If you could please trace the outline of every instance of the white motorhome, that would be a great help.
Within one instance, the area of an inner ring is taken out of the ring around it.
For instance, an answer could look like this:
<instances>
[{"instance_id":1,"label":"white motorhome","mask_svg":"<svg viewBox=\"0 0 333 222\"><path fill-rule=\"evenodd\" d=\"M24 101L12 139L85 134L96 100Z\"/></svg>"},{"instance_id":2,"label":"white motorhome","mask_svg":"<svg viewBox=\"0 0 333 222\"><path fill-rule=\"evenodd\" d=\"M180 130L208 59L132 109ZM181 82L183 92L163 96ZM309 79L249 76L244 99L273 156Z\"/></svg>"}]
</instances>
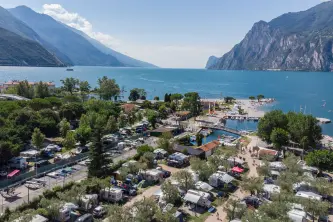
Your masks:
<instances>
[{"instance_id":1,"label":"white motorhome","mask_svg":"<svg viewBox=\"0 0 333 222\"><path fill-rule=\"evenodd\" d=\"M11 168L20 169L26 169L28 165L25 158L21 157L14 157L8 161L9 165Z\"/></svg>"},{"instance_id":2,"label":"white motorhome","mask_svg":"<svg viewBox=\"0 0 333 222\"><path fill-rule=\"evenodd\" d=\"M90 194L83 196L81 199L81 200L83 204L82 204L84 208L84 209L89 210L93 208L98 205L98 195L96 194Z\"/></svg>"},{"instance_id":3,"label":"white motorhome","mask_svg":"<svg viewBox=\"0 0 333 222\"><path fill-rule=\"evenodd\" d=\"M210 185L216 188L223 186L224 184L228 184L234 180L235 178L229 175L226 172L218 171L216 173L212 174L209 178L209 185Z\"/></svg>"},{"instance_id":4,"label":"white motorhome","mask_svg":"<svg viewBox=\"0 0 333 222\"><path fill-rule=\"evenodd\" d=\"M313 192L300 191L296 193L296 197L301 197L311 199L320 200L318 201L322 200L322 196Z\"/></svg>"},{"instance_id":5,"label":"white motorhome","mask_svg":"<svg viewBox=\"0 0 333 222\"><path fill-rule=\"evenodd\" d=\"M122 195L123 193L121 189L111 188L106 188L100 191L100 197L104 200L108 201L115 202L121 201L123 197Z\"/></svg>"},{"instance_id":6,"label":"white motorhome","mask_svg":"<svg viewBox=\"0 0 333 222\"><path fill-rule=\"evenodd\" d=\"M188 191L185 196L184 199L187 203L193 204L202 207L209 208L211 205L211 201L209 200L210 198L210 194L205 192L194 190L188 190Z\"/></svg>"}]
</instances>

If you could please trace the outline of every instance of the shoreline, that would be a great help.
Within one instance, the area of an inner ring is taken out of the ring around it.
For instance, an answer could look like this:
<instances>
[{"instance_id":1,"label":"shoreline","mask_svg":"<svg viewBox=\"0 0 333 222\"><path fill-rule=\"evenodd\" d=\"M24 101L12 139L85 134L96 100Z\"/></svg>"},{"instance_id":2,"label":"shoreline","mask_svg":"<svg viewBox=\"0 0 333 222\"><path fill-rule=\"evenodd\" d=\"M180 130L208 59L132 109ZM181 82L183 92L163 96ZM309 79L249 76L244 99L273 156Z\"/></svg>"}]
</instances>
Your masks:
<instances>
[{"instance_id":1,"label":"shoreline","mask_svg":"<svg viewBox=\"0 0 333 222\"><path fill-rule=\"evenodd\" d=\"M259 103L257 100L243 99L236 99L234 104L236 104L240 106L247 114L243 115L237 114L234 115L236 116L246 116L256 118L262 118L265 114L267 111L262 108L264 108L269 104L275 103L276 101L275 99L269 98L267 99L262 99ZM224 99L201 99L202 102L208 102L217 103L221 104L224 103ZM220 116L221 115L226 115L226 112L220 111L216 111L216 114Z\"/></svg>"}]
</instances>

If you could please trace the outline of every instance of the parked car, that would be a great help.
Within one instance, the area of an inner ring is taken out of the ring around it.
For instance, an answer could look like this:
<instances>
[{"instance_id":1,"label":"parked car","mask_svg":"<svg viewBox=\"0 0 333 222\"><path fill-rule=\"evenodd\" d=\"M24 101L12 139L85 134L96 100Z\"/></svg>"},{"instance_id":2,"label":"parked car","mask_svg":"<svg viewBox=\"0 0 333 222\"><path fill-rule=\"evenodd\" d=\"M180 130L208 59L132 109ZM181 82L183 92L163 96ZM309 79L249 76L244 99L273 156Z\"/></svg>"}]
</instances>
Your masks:
<instances>
[{"instance_id":1,"label":"parked car","mask_svg":"<svg viewBox=\"0 0 333 222\"><path fill-rule=\"evenodd\" d=\"M93 212L93 216L97 218L103 217L106 213L106 211L103 206L96 206L98 207L94 208Z\"/></svg>"},{"instance_id":2,"label":"parked car","mask_svg":"<svg viewBox=\"0 0 333 222\"><path fill-rule=\"evenodd\" d=\"M93 222L93 215L91 214L84 214L84 215L76 219L75 222Z\"/></svg>"},{"instance_id":3,"label":"parked car","mask_svg":"<svg viewBox=\"0 0 333 222\"><path fill-rule=\"evenodd\" d=\"M332 182L333 180L331 176L325 173L322 173L318 176L324 178L329 182Z\"/></svg>"},{"instance_id":4,"label":"parked car","mask_svg":"<svg viewBox=\"0 0 333 222\"><path fill-rule=\"evenodd\" d=\"M8 172L7 174L7 171L0 171L0 176L3 177L7 176Z\"/></svg>"},{"instance_id":5,"label":"parked car","mask_svg":"<svg viewBox=\"0 0 333 222\"><path fill-rule=\"evenodd\" d=\"M47 165L50 163L48 160L40 160L35 163L35 164L37 168L42 166Z\"/></svg>"}]
</instances>

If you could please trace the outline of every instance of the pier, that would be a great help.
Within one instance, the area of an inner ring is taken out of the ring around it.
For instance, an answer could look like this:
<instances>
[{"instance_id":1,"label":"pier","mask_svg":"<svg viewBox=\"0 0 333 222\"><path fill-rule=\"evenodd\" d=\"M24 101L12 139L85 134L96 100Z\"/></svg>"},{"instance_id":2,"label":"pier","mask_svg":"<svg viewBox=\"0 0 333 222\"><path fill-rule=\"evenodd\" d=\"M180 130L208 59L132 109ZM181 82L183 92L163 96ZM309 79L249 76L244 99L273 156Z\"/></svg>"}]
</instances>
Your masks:
<instances>
[{"instance_id":1,"label":"pier","mask_svg":"<svg viewBox=\"0 0 333 222\"><path fill-rule=\"evenodd\" d=\"M215 130L220 130L234 134L240 136L242 135L241 131L234 129L222 126L223 125L217 125L212 122L201 120L195 120L200 123L200 127L203 128L207 128Z\"/></svg>"}]
</instances>

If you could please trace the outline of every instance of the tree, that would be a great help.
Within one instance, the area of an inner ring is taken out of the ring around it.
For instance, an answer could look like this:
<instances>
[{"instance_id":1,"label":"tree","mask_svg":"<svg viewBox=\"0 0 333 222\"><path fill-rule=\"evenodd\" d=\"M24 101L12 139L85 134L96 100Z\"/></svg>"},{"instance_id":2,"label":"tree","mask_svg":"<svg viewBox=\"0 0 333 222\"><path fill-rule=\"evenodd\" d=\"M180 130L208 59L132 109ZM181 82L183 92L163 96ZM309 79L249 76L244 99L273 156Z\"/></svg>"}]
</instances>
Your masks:
<instances>
[{"instance_id":1,"label":"tree","mask_svg":"<svg viewBox=\"0 0 333 222\"><path fill-rule=\"evenodd\" d=\"M90 126L90 122L89 117L85 114L83 114L80 119L79 126Z\"/></svg>"},{"instance_id":2,"label":"tree","mask_svg":"<svg viewBox=\"0 0 333 222\"><path fill-rule=\"evenodd\" d=\"M66 118L68 120L75 120L81 117L81 116L85 111L82 103L75 103L77 102L73 103L64 104L60 107L59 112L59 113L62 118Z\"/></svg>"},{"instance_id":3,"label":"tree","mask_svg":"<svg viewBox=\"0 0 333 222\"><path fill-rule=\"evenodd\" d=\"M173 149L173 142L172 144L171 140L173 137L171 133L169 132L164 132L166 133L162 133L162 134L157 142L158 147L165 150L169 153L172 153Z\"/></svg>"},{"instance_id":4,"label":"tree","mask_svg":"<svg viewBox=\"0 0 333 222\"><path fill-rule=\"evenodd\" d=\"M113 205L108 205L107 215L108 221L109 222L128 222L130 218L130 214L128 214L129 210L128 208L115 204L111 204Z\"/></svg>"},{"instance_id":5,"label":"tree","mask_svg":"<svg viewBox=\"0 0 333 222\"><path fill-rule=\"evenodd\" d=\"M68 131L65 138L62 143L65 148L69 150L75 148L76 141L75 138L75 132L71 131Z\"/></svg>"},{"instance_id":6,"label":"tree","mask_svg":"<svg viewBox=\"0 0 333 222\"><path fill-rule=\"evenodd\" d=\"M275 127L276 128L280 128L286 130L287 130L288 120L285 114L280 110L275 110L265 114L263 118L260 119L258 125L258 136L266 141L271 142L270 138L271 134Z\"/></svg>"},{"instance_id":7,"label":"tree","mask_svg":"<svg viewBox=\"0 0 333 222\"><path fill-rule=\"evenodd\" d=\"M191 158L190 161L191 169L196 172L197 172L201 181L207 181L211 175L215 172L214 168L207 164L208 163L204 160L200 160L199 158Z\"/></svg>"},{"instance_id":8,"label":"tree","mask_svg":"<svg viewBox=\"0 0 333 222\"><path fill-rule=\"evenodd\" d=\"M111 100L113 97L116 101L117 95L118 97L120 93L120 89L118 84L117 84L115 79L109 79L109 78L105 76L104 75L102 79L98 79L99 88L98 92L100 96L100 98L106 100Z\"/></svg>"},{"instance_id":9,"label":"tree","mask_svg":"<svg viewBox=\"0 0 333 222\"><path fill-rule=\"evenodd\" d=\"M106 125L105 130L106 133L114 133L118 131L118 125L116 120L114 116L110 116Z\"/></svg>"},{"instance_id":10,"label":"tree","mask_svg":"<svg viewBox=\"0 0 333 222\"><path fill-rule=\"evenodd\" d=\"M175 104L177 108L179 104L179 100L183 99L183 95L179 93L174 93L176 94L172 94L170 100L171 102L175 101Z\"/></svg>"},{"instance_id":11,"label":"tree","mask_svg":"<svg viewBox=\"0 0 333 222\"><path fill-rule=\"evenodd\" d=\"M263 204L259 209L259 215L263 216L266 219L266 218L269 219L268 221L272 221L276 222L278 221L291 222L289 216L285 213L291 210L291 206L290 203L283 201L274 201L272 202ZM261 221L263 221L262 220L258 220ZM264 220L265 221L267 221L268 220Z\"/></svg>"},{"instance_id":12,"label":"tree","mask_svg":"<svg viewBox=\"0 0 333 222\"><path fill-rule=\"evenodd\" d=\"M166 93L164 97L164 102L171 102L171 99L168 93Z\"/></svg>"},{"instance_id":13,"label":"tree","mask_svg":"<svg viewBox=\"0 0 333 222\"><path fill-rule=\"evenodd\" d=\"M289 141L289 135L287 131L283 129L279 128L274 128L270 136L270 139L273 143L274 147L280 150L282 147L283 146L287 145Z\"/></svg>"},{"instance_id":14,"label":"tree","mask_svg":"<svg viewBox=\"0 0 333 222\"><path fill-rule=\"evenodd\" d=\"M75 130L75 137L77 141L79 141L82 146L85 146L90 139L91 133L91 129L89 125L80 125L80 127Z\"/></svg>"},{"instance_id":15,"label":"tree","mask_svg":"<svg viewBox=\"0 0 333 222\"><path fill-rule=\"evenodd\" d=\"M328 179L322 178L316 178L316 180L314 180L310 181L311 185L311 187L314 187L320 194L324 196L329 195L331 195L333 192L333 188L332 183L327 180Z\"/></svg>"},{"instance_id":16,"label":"tree","mask_svg":"<svg viewBox=\"0 0 333 222\"><path fill-rule=\"evenodd\" d=\"M310 146L315 147L318 142L322 139L322 130L319 124L318 125L318 121L314 116L310 115L305 115L302 113L298 113L290 112L285 116L287 116L288 122L288 131L290 135L291 140L298 143L302 143L302 140L305 140L302 145L307 145L307 147L303 147L306 149L310 148L308 147Z\"/></svg>"},{"instance_id":17,"label":"tree","mask_svg":"<svg viewBox=\"0 0 333 222\"><path fill-rule=\"evenodd\" d=\"M307 165L317 167L320 171L325 170L332 170L333 168L333 152L329 150L316 150L307 154L305 158Z\"/></svg>"},{"instance_id":18,"label":"tree","mask_svg":"<svg viewBox=\"0 0 333 222\"><path fill-rule=\"evenodd\" d=\"M23 81L20 81L18 85L16 87L16 91L18 95L26 98L32 99L34 95L34 90L32 84L31 86L27 80Z\"/></svg>"},{"instance_id":19,"label":"tree","mask_svg":"<svg viewBox=\"0 0 333 222\"><path fill-rule=\"evenodd\" d=\"M93 129L93 135L92 140L93 142L91 147L90 148L90 156L91 162L88 168L88 176L91 177L101 177L105 176L108 170L109 165L112 161L106 155L103 151L102 140L102 131L100 127L97 127Z\"/></svg>"},{"instance_id":20,"label":"tree","mask_svg":"<svg viewBox=\"0 0 333 222\"><path fill-rule=\"evenodd\" d=\"M261 102L259 101L265 98L265 96L260 94L256 96L258 97L257 98L258 102Z\"/></svg>"},{"instance_id":21,"label":"tree","mask_svg":"<svg viewBox=\"0 0 333 222\"><path fill-rule=\"evenodd\" d=\"M157 95L156 97L155 95L154 100L159 101L159 97Z\"/></svg>"},{"instance_id":22,"label":"tree","mask_svg":"<svg viewBox=\"0 0 333 222\"><path fill-rule=\"evenodd\" d=\"M197 133L196 136L196 140L197 146L201 146L203 141L203 135L201 133Z\"/></svg>"},{"instance_id":23,"label":"tree","mask_svg":"<svg viewBox=\"0 0 333 222\"><path fill-rule=\"evenodd\" d=\"M39 98L35 98L29 101L29 105L33 110L38 111L42 109L52 108L52 106L50 102L44 99Z\"/></svg>"},{"instance_id":24,"label":"tree","mask_svg":"<svg viewBox=\"0 0 333 222\"><path fill-rule=\"evenodd\" d=\"M62 85L63 83L62 90L68 92L72 95L75 90L76 90L78 83L79 85L79 80L72 77L68 78L63 79L65 80L61 80Z\"/></svg>"},{"instance_id":25,"label":"tree","mask_svg":"<svg viewBox=\"0 0 333 222\"><path fill-rule=\"evenodd\" d=\"M136 213L134 217L134 221L139 222L153 221L153 220L155 217L156 212L157 214L158 208L155 202L150 198L144 198L143 200L139 201L136 202L132 205L131 210Z\"/></svg>"},{"instance_id":26,"label":"tree","mask_svg":"<svg viewBox=\"0 0 333 222\"><path fill-rule=\"evenodd\" d=\"M39 151L43 146L43 144L45 139L45 135L42 133L41 132L39 128L35 128L32 135L32 143Z\"/></svg>"},{"instance_id":27,"label":"tree","mask_svg":"<svg viewBox=\"0 0 333 222\"><path fill-rule=\"evenodd\" d=\"M251 101L255 100L255 97L254 96L250 96L249 98Z\"/></svg>"},{"instance_id":28,"label":"tree","mask_svg":"<svg viewBox=\"0 0 333 222\"><path fill-rule=\"evenodd\" d=\"M131 101L135 101L139 99L140 97L140 95L137 88L135 88L130 91L129 100Z\"/></svg>"},{"instance_id":29,"label":"tree","mask_svg":"<svg viewBox=\"0 0 333 222\"><path fill-rule=\"evenodd\" d=\"M315 220L315 216L325 216L328 214L330 207L331 209L331 204L328 202L316 200L316 199L303 198L299 200L303 207L304 206L306 212L313 216L312 221L314 222Z\"/></svg>"},{"instance_id":30,"label":"tree","mask_svg":"<svg viewBox=\"0 0 333 222\"><path fill-rule=\"evenodd\" d=\"M154 148L146 144L144 145L142 145L137 148L137 152L141 157L144 153L149 152L153 152L154 150Z\"/></svg>"},{"instance_id":31,"label":"tree","mask_svg":"<svg viewBox=\"0 0 333 222\"><path fill-rule=\"evenodd\" d=\"M119 117L118 122L119 127L122 128L126 126L127 126L128 122L127 115L123 114L122 113Z\"/></svg>"},{"instance_id":32,"label":"tree","mask_svg":"<svg viewBox=\"0 0 333 222\"><path fill-rule=\"evenodd\" d=\"M154 163L155 157L154 153L150 152L146 152L146 154L145 152L141 158L140 157L140 162L145 163L147 167L148 168L150 169L154 167Z\"/></svg>"},{"instance_id":33,"label":"tree","mask_svg":"<svg viewBox=\"0 0 333 222\"><path fill-rule=\"evenodd\" d=\"M59 124L60 135L64 138L66 137L67 133L70 129L70 124L64 117L61 122Z\"/></svg>"},{"instance_id":34,"label":"tree","mask_svg":"<svg viewBox=\"0 0 333 222\"><path fill-rule=\"evenodd\" d=\"M228 97L224 97L225 104L226 103L231 103L236 99L234 97L226 96Z\"/></svg>"},{"instance_id":35,"label":"tree","mask_svg":"<svg viewBox=\"0 0 333 222\"><path fill-rule=\"evenodd\" d=\"M172 184L170 180L166 180L162 185L161 188L163 195L163 200L164 200L168 203L175 204L180 198L178 189Z\"/></svg>"},{"instance_id":36,"label":"tree","mask_svg":"<svg viewBox=\"0 0 333 222\"><path fill-rule=\"evenodd\" d=\"M35 97L40 98L42 98L49 97L51 93L50 94L49 88L47 83L43 83L41 80L35 87Z\"/></svg>"},{"instance_id":37,"label":"tree","mask_svg":"<svg viewBox=\"0 0 333 222\"><path fill-rule=\"evenodd\" d=\"M87 96L90 92L91 87L89 83L87 82L89 81L80 81L79 86L80 93L83 101L85 101Z\"/></svg>"},{"instance_id":38,"label":"tree","mask_svg":"<svg viewBox=\"0 0 333 222\"><path fill-rule=\"evenodd\" d=\"M136 112L136 118L138 121L142 121L143 117L142 113L139 111L140 112Z\"/></svg>"},{"instance_id":39,"label":"tree","mask_svg":"<svg viewBox=\"0 0 333 222\"><path fill-rule=\"evenodd\" d=\"M158 110L159 114L160 117L164 119L166 119L168 115L168 112L166 107L164 104L160 106Z\"/></svg>"},{"instance_id":40,"label":"tree","mask_svg":"<svg viewBox=\"0 0 333 222\"><path fill-rule=\"evenodd\" d=\"M146 113L147 119L152 126L154 129L157 122L158 115L156 111L148 109L147 111L146 109Z\"/></svg>"},{"instance_id":41,"label":"tree","mask_svg":"<svg viewBox=\"0 0 333 222\"><path fill-rule=\"evenodd\" d=\"M184 110L186 110L190 111L192 116L198 116L201 112L201 106L200 97L198 93L196 92L189 92L184 95L184 98L183 105L182 105Z\"/></svg>"},{"instance_id":42,"label":"tree","mask_svg":"<svg viewBox=\"0 0 333 222\"><path fill-rule=\"evenodd\" d=\"M227 214L227 217L229 221L231 221L235 219L239 219L243 217L243 216L246 212L246 205L242 204L239 199L230 199L227 203L225 207L224 208Z\"/></svg>"},{"instance_id":43,"label":"tree","mask_svg":"<svg viewBox=\"0 0 333 222\"><path fill-rule=\"evenodd\" d=\"M185 170L180 170L174 174L174 179L179 183L180 187L186 191L187 191L193 187L194 187L194 182L192 174L189 171Z\"/></svg>"},{"instance_id":44,"label":"tree","mask_svg":"<svg viewBox=\"0 0 333 222\"><path fill-rule=\"evenodd\" d=\"M263 188L263 179L258 177L245 177L242 181L241 185L242 187L245 191L249 191L251 194L251 196L257 194L255 193L259 193Z\"/></svg>"}]
</instances>

